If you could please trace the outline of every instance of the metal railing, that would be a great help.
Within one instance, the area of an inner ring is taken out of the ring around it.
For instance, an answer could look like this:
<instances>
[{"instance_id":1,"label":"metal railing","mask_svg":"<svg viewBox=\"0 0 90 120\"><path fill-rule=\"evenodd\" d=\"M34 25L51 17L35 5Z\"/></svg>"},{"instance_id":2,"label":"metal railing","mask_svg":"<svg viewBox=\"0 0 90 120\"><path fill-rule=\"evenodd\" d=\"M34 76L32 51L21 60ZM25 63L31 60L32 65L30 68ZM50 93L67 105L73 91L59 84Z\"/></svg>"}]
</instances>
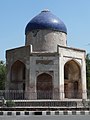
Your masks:
<instances>
[{"instance_id":1,"label":"metal railing","mask_svg":"<svg viewBox=\"0 0 90 120\"><path fill-rule=\"evenodd\" d=\"M65 96L70 98L65 98L64 100L60 100L60 98L58 96L61 94L65 95L65 93L60 93L58 92L54 93L56 92L52 93L51 91L47 92L49 91L41 92L43 91L37 92L25 92L22 90L0 90L0 106L5 106L3 105L8 106L5 102L6 100L9 105L12 105L12 101L11 103L12 100L15 104L14 103L15 107L19 106L17 107L24 107L39 108L56 108L65 107L63 108L68 107L66 108L71 107L83 107L84 105L84 109L86 107L90 107L90 91L87 91L88 99L89 100L85 100L81 98L80 97L80 100L78 96L83 94L87 94L84 92L85 93L80 92L79 94L79 91L77 96L75 96L74 97L73 92L68 92L68 97L67 95Z\"/></svg>"},{"instance_id":2,"label":"metal railing","mask_svg":"<svg viewBox=\"0 0 90 120\"><path fill-rule=\"evenodd\" d=\"M76 92L78 93L70 91L69 91L66 93L61 92L63 93L56 92L48 91L32 92L26 92L22 90L0 90L0 98L3 97L7 100L30 100L30 99L34 100L35 98L35 100L39 99L43 99L44 100L45 99L58 100L61 98L58 96L62 95L63 96L64 94L64 98L71 99L82 99L82 94L87 94L89 100L90 98L90 91L87 91L87 93L85 92L81 93L83 92Z\"/></svg>"}]
</instances>

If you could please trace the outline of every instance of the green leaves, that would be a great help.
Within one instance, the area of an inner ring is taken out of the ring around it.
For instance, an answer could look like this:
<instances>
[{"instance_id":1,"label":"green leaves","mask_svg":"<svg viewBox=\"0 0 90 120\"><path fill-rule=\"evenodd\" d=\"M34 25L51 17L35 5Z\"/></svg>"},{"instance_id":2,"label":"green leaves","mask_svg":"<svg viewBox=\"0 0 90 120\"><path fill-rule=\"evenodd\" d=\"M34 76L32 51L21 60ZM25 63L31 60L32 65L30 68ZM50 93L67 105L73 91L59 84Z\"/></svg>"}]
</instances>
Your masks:
<instances>
[{"instance_id":1,"label":"green leaves","mask_svg":"<svg viewBox=\"0 0 90 120\"><path fill-rule=\"evenodd\" d=\"M2 61L0 61L0 90L1 90L5 89L5 85L6 75L6 66L4 62Z\"/></svg>"},{"instance_id":2,"label":"green leaves","mask_svg":"<svg viewBox=\"0 0 90 120\"><path fill-rule=\"evenodd\" d=\"M90 93L90 54L89 52L86 56L86 75L87 85L88 95L90 95L89 91Z\"/></svg>"}]
</instances>

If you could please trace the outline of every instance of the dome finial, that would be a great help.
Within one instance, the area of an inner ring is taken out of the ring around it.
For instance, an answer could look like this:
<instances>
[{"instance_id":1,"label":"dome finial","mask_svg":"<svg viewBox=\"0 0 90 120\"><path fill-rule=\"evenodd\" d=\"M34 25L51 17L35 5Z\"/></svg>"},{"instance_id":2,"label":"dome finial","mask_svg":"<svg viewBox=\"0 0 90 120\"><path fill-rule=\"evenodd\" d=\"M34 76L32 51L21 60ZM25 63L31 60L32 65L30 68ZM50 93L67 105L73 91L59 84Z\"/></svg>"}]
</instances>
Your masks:
<instances>
[{"instance_id":1,"label":"dome finial","mask_svg":"<svg viewBox=\"0 0 90 120\"><path fill-rule=\"evenodd\" d=\"M45 9L40 12L49 12L49 9Z\"/></svg>"}]
</instances>

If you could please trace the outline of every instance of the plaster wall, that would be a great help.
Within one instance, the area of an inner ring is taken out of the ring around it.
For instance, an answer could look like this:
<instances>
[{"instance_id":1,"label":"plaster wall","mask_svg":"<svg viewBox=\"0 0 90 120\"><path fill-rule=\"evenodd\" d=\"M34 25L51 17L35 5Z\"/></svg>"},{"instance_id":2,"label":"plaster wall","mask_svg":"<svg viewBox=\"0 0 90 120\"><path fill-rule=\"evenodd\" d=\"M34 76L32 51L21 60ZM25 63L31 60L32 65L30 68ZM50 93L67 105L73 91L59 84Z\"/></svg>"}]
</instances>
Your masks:
<instances>
[{"instance_id":1,"label":"plaster wall","mask_svg":"<svg viewBox=\"0 0 90 120\"><path fill-rule=\"evenodd\" d=\"M7 62L6 60L7 74L7 80L5 84L5 89L8 90L12 89L13 90L22 90L23 86L22 88L23 84L22 82L19 82L16 86L14 82L11 82L11 70L12 66L15 62L19 60L21 62L25 65L26 71L25 84L27 89L29 78L29 58L30 50L30 46L22 46L24 47L14 48L16 49L11 49L6 51L6 56Z\"/></svg>"},{"instance_id":2,"label":"plaster wall","mask_svg":"<svg viewBox=\"0 0 90 120\"><path fill-rule=\"evenodd\" d=\"M71 60L72 60L76 61L79 65L81 70L81 78L82 92L82 97L83 99L87 99L87 95L86 80L86 63L85 58L86 54L84 50L82 50L66 47L58 46L58 51L60 56L59 60L60 58L59 63L59 68L62 69L58 71L61 73L58 75L62 75L62 77L60 77L60 86L63 86L59 88L61 88L61 91L65 92L64 91L63 87L64 85L64 79L63 81L64 75L64 67L65 63ZM64 98L63 96L62 98Z\"/></svg>"},{"instance_id":3,"label":"plaster wall","mask_svg":"<svg viewBox=\"0 0 90 120\"><path fill-rule=\"evenodd\" d=\"M25 45L27 45L31 44L33 47L33 51L45 51L56 52L57 50L57 45L59 45L66 46L67 42L66 44L66 34L65 33L51 30L35 30L33 31L32 31L27 34L26 35L26 41Z\"/></svg>"},{"instance_id":4,"label":"plaster wall","mask_svg":"<svg viewBox=\"0 0 90 120\"><path fill-rule=\"evenodd\" d=\"M37 57L39 56L31 56L30 59L30 74L29 72L30 75L29 88L31 92L37 92L36 88L37 76L43 73L46 73L52 76L53 83L53 99L59 99L59 95L56 96L54 93L58 92L59 90L59 85L58 87L59 82L58 73L58 64L59 60L58 62L58 56L42 56L44 55ZM51 61L51 63L47 64L40 63L38 64L37 65L36 61ZM30 96L30 99L37 99L37 98L36 94L35 96ZM32 98L33 97L35 98Z\"/></svg>"},{"instance_id":5,"label":"plaster wall","mask_svg":"<svg viewBox=\"0 0 90 120\"><path fill-rule=\"evenodd\" d=\"M82 98L86 99L87 98L86 91L86 79L85 56L85 51L72 48L61 46L58 45L57 52L37 52L32 51L30 46L26 46L9 50L6 52L7 64L7 77L6 86L6 90L9 90L11 86L16 87L10 81L10 73L11 67L14 62L18 60L24 63L26 67L26 69L25 90L25 91L29 94L25 95L26 99L37 99L37 93L36 95L37 90L36 88L37 76L43 73L46 73L52 76L53 84L53 99L64 99L65 95L64 94L64 67L65 63L71 60L72 60L76 61L79 65L81 69L81 81L82 89L83 95L82 93ZM21 84L19 83L17 87L21 90L22 86L22 82ZM55 94L58 93L57 95ZM33 92L33 96L32 94Z\"/></svg>"}]
</instances>

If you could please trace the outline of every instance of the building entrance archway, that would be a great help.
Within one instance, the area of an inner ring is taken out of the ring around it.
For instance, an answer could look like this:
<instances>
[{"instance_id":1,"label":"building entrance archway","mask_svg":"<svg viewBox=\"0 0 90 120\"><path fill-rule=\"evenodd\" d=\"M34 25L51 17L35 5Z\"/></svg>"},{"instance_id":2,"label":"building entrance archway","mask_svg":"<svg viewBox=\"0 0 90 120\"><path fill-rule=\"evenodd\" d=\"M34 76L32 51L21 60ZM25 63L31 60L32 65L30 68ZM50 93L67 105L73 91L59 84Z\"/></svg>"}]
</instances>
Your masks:
<instances>
[{"instance_id":1,"label":"building entrance archway","mask_svg":"<svg viewBox=\"0 0 90 120\"><path fill-rule=\"evenodd\" d=\"M24 63L18 60L16 61L12 64L10 74L11 72L10 77L11 84L10 89L11 90L13 91L13 94L15 94L15 99L23 99L25 95L25 89L26 85L25 87L26 72L26 67ZM10 97L12 97L11 95Z\"/></svg>"},{"instance_id":2,"label":"building entrance archway","mask_svg":"<svg viewBox=\"0 0 90 120\"><path fill-rule=\"evenodd\" d=\"M42 73L44 74L40 74L37 78L37 99L52 99L52 98L53 94L52 96L53 90L53 85L52 80L52 76L46 73Z\"/></svg>"},{"instance_id":3,"label":"building entrance archway","mask_svg":"<svg viewBox=\"0 0 90 120\"><path fill-rule=\"evenodd\" d=\"M81 69L79 65L76 61L72 60L71 60L67 62L64 67L64 88L65 98L80 98L82 97L81 93L82 95L82 89L81 74Z\"/></svg>"}]
</instances>

